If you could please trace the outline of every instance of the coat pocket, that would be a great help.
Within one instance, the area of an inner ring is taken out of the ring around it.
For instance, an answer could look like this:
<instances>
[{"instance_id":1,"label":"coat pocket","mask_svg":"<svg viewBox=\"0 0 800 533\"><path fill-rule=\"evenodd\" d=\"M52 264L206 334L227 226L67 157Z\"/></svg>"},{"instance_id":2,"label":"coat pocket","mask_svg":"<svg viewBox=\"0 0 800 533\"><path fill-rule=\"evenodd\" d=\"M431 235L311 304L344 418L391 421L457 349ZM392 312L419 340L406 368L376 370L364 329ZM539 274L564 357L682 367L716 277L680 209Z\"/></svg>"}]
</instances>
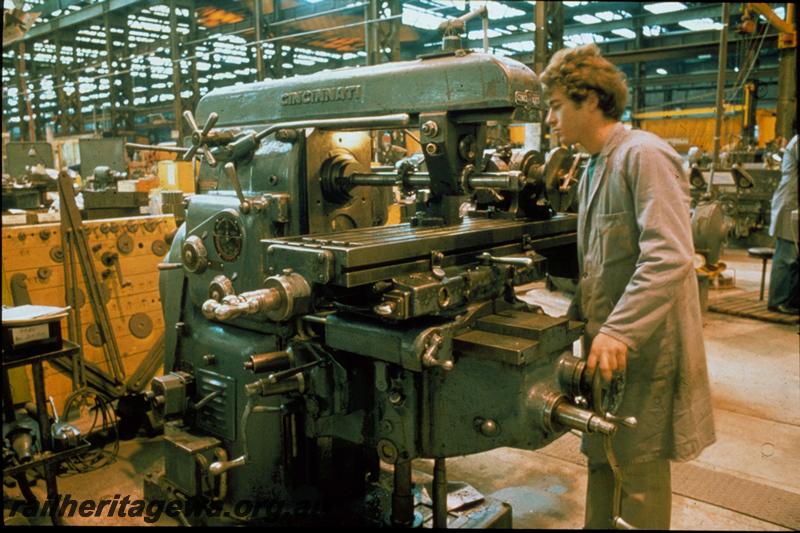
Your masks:
<instances>
[{"instance_id":1,"label":"coat pocket","mask_svg":"<svg viewBox=\"0 0 800 533\"><path fill-rule=\"evenodd\" d=\"M635 262L638 252L638 239L635 218L631 212L620 212L610 214L598 215L596 219L597 223L597 234L600 242L601 264L606 265L626 261Z\"/></svg>"}]
</instances>

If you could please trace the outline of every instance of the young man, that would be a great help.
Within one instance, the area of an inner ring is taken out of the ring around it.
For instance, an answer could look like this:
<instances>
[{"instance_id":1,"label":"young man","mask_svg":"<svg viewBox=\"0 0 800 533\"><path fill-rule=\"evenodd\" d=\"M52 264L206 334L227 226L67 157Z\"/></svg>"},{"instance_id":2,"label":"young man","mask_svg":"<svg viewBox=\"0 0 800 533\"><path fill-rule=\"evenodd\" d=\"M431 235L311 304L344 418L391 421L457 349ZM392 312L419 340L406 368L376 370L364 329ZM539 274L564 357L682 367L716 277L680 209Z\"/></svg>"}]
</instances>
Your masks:
<instances>
[{"instance_id":1,"label":"young man","mask_svg":"<svg viewBox=\"0 0 800 533\"><path fill-rule=\"evenodd\" d=\"M771 211L771 219L769 233L776 238L775 250L771 272L768 301L768 309L786 314L798 315L800 303L798 292L800 284L800 266L798 262L798 229L797 222L792 220L791 212L798 209L798 137L796 133L788 144L783 155L781 168L782 178L772 198Z\"/></svg>"},{"instance_id":2,"label":"young man","mask_svg":"<svg viewBox=\"0 0 800 533\"><path fill-rule=\"evenodd\" d=\"M613 439L613 448L623 477L621 517L634 527L669 529L671 500L670 460L691 460L715 440L696 274L692 265L693 247L691 226L689 186L679 155L665 142L651 133L627 130L620 121L628 93L624 75L601 55L595 44L557 51L541 76L550 103L547 124L565 145L578 143L592 155L579 185L578 242L580 282L568 316L585 321L584 350L589 372L599 371L606 382L617 372L626 372L626 386L618 415L637 417L637 428L621 427ZM585 527L606 528L611 526L614 479L600 437L586 436L581 450L588 456L589 466Z\"/></svg>"}]
</instances>

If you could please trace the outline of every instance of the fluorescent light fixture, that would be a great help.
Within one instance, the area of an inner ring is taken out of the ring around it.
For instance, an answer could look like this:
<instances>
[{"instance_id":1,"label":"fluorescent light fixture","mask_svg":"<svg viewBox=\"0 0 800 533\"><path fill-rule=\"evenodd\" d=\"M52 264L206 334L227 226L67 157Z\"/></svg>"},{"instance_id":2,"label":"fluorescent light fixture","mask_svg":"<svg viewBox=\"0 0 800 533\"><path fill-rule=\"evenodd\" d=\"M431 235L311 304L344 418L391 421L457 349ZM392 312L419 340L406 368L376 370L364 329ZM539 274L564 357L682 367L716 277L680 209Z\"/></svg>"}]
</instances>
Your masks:
<instances>
[{"instance_id":1,"label":"fluorescent light fixture","mask_svg":"<svg viewBox=\"0 0 800 533\"><path fill-rule=\"evenodd\" d=\"M589 2L581 1L566 1L562 3L568 7L576 7L578 6L587 4Z\"/></svg>"},{"instance_id":2,"label":"fluorescent light fixture","mask_svg":"<svg viewBox=\"0 0 800 533\"><path fill-rule=\"evenodd\" d=\"M644 4L644 8L652 13L656 14L660 14L672 12L686 9L686 5L680 2L659 2L651 4L645 5Z\"/></svg>"},{"instance_id":3,"label":"fluorescent light fixture","mask_svg":"<svg viewBox=\"0 0 800 533\"><path fill-rule=\"evenodd\" d=\"M695 19L684 21L679 22L679 25L692 31L719 30L723 27L722 23L715 22L710 18L703 18L701 19Z\"/></svg>"},{"instance_id":4,"label":"fluorescent light fixture","mask_svg":"<svg viewBox=\"0 0 800 533\"><path fill-rule=\"evenodd\" d=\"M573 17L573 19L584 24L592 24L596 23L601 22L601 19L589 14L584 14L577 16Z\"/></svg>"},{"instance_id":5,"label":"fluorescent light fixture","mask_svg":"<svg viewBox=\"0 0 800 533\"><path fill-rule=\"evenodd\" d=\"M624 29L618 29L612 30L612 34L613 33L622 37L627 38L634 38L636 37L636 33L632 30L623 28Z\"/></svg>"},{"instance_id":6,"label":"fluorescent light fixture","mask_svg":"<svg viewBox=\"0 0 800 533\"><path fill-rule=\"evenodd\" d=\"M774 11L775 15L782 19L784 19L785 15L785 8L783 7L778 7L774 9Z\"/></svg>"},{"instance_id":7,"label":"fluorescent light fixture","mask_svg":"<svg viewBox=\"0 0 800 533\"><path fill-rule=\"evenodd\" d=\"M667 71L663 68L659 68L655 71L659 74L662 75L666 75L667 73Z\"/></svg>"}]
</instances>

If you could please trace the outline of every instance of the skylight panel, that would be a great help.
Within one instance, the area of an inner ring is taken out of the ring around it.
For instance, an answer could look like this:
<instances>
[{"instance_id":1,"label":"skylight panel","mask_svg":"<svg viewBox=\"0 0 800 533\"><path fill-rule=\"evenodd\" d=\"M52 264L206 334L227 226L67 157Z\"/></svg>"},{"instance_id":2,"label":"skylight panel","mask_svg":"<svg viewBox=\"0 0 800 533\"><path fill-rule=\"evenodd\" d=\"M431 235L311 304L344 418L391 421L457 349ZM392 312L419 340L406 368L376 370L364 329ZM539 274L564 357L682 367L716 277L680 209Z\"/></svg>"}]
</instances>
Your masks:
<instances>
[{"instance_id":1,"label":"skylight panel","mask_svg":"<svg viewBox=\"0 0 800 533\"><path fill-rule=\"evenodd\" d=\"M414 5L404 4L402 14L402 22L403 24L429 30L437 29L441 23L445 20L442 16L428 12Z\"/></svg>"},{"instance_id":2,"label":"skylight panel","mask_svg":"<svg viewBox=\"0 0 800 533\"><path fill-rule=\"evenodd\" d=\"M575 7L587 4L589 2L583 1L567 1L563 2L563 4L568 7Z\"/></svg>"},{"instance_id":3,"label":"skylight panel","mask_svg":"<svg viewBox=\"0 0 800 533\"><path fill-rule=\"evenodd\" d=\"M663 28L659 26L644 26L643 29L643 34L648 37L661 35Z\"/></svg>"},{"instance_id":4,"label":"skylight panel","mask_svg":"<svg viewBox=\"0 0 800 533\"><path fill-rule=\"evenodd\" d=\"M518 52L532 52L535 48L533 40L525 40L523 41L513 42L504 44L503 46Z\"/></svg>"},{"instance_id":5,"label":"skylight panel","mask_svg":"<svg viewBox=\"0 0 800 533\"><path fill-rule=\"evenodd\" d=\"M472 39L479 40L483 38L483 30L472 30L474 31L469 31L467 35L468 39ZM501 33L496 30L490 28L487 32L488 37L491 38L496 37L502 35Z\"/></svg>"},{"instance_id":6,"label":"skylight panel","mask_svg":"<svg viewBox=\"0 0 800 533\"><path fill-rule=\"evenodd\" d=\"M589 14L585 14L573 17L573 19L584 24L592 24L601 22L601 19Z\"/></svg>"},{"instance_id":7,"label":"skylight panel","mask_svg":"<svg viewBox=\"0 0 800 533\"><path fill-rule=\"evenodd\" d=\"M668 73L666 69L662 68L658 68L657 70L656 68L656 73L660 75L665 75Z\"/></svg>"},{"instance_id":8,"label":"skylight panel","mask_svg":"<svg viewBox=\"0 0 800 533\"><path fill-rule=\"evenodd\" d=\"M686 9L686 5L680 2L657 2L659 3L648 4L644 5L644 9L652 13L656 14L660 14L672 12Z\"/></svg>"},{"instance_id":9,"label":"skylight panel","mask_svg":"<svg viewBox=\"0 0 800 533\"><path fill-rule=\"evenodd\" d=\"M623 17L619 14L609 11L605 11L603 12L599 12L595 14L597 18L604 20L602 21L622 20Z\"/></svg>"},{"instance_id":10,"label":"skylight panel","mask_svg":"<svg viewBox=\"0 0 800 533\"><path fill-rule=\"evenodd\" d=\"M490 1L486 3L488 14L490 20L497 20L525 15L525 11L517 9L508 3L503 3L496 1ZM472 1L471 5L477 3Z\"/></svg>"},{"instance_id":11,"label":"skylight panel","mask_svg":"<svg viewBox=\"0 0 800 533\"><path fill-rule=\"evenodd\" d=\"M620 36L624 38L635 38L637 34L633 31L629 29L624 28L622 29L618 29L612 30L612 34L613 33Z\"/></svg>"},{"instance_id":12,"label":"skylight panel","mask_svg":"<svg viewBox=\"0 0 800 533\"><path fill-rule=\"evenodd\" d=\"M466 0L428 0L430 3L443 6L455 8L465 12L466 9ZM318 0L316 1L322 1Z\"/></svg>"},{"instance_id":13,"label":"skylight panel","mask_svg":"<svg viewBox=\"0 0 800 533\"><path fill-rule=\"evenodd\" d=\"M604 36L592 33L581 33L565 38L565 43L572 47L578 46L594 42L604 42Z\"/></svg>"},{"instance_id":14,"label":"skylight panel","mask_svg":"<svg viewBox=\"0 0 800 533\"><path fill-rule=\"evenodd\" d=\"M723 27L722 23L715 22L710 18L703 18L701 19L695 19L684 21L679 22L679 25L692 31L719 30Z\"/></svg>"}]
</instances>

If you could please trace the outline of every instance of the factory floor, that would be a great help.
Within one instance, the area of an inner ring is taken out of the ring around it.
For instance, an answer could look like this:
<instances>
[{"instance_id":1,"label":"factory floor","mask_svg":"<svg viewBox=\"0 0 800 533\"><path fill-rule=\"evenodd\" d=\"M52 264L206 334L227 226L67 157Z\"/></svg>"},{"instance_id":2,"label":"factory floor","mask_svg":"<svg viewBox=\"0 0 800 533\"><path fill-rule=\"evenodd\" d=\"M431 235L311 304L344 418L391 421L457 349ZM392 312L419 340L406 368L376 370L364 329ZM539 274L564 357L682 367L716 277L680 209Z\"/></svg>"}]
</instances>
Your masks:
<instances>
[{"instance_id":1,"label":"factory floor","mask_svg":"<svg viewBox=\"0 0 800 533\"><path fill-rule=\"evenodd\" d=\"M784 325L709 312L704 315L704 329L718 441L690 463L673 464L673 494L672 529L683 530L800 530L800 354L797 325ZM508 502L512 506L514 528L582 528L586 479L585 461L578 451L579 436L568 434L550 445L534 452L506 448L447 460L448 479L468 483L485 495ZM92 473L58 479L60 492L76 500L93 499L113 499L115 495L130 496L131 501L141 497L143 472L158 466L162 440L141 438L121 443L117 462ZM709 301L731 294L759 290L761 261L747 256L746 250L728 249L723 258L731 273L735 271L736 289L710 290ZM525 298L538 303L551 313L562 314L568 302L561 294L546 291L542 286L532 286ZM74 517L63 519L66 524L107 525L145 525L144 518ZM433 471L433 461L419 460L413 464L423 477ZM175 525L177 521L162 515L157 525ZM34 490L42 496L44 483L40 481ZM47 519L31 519L33 523L47 525Z\"/></svg>"}]
</instances>

